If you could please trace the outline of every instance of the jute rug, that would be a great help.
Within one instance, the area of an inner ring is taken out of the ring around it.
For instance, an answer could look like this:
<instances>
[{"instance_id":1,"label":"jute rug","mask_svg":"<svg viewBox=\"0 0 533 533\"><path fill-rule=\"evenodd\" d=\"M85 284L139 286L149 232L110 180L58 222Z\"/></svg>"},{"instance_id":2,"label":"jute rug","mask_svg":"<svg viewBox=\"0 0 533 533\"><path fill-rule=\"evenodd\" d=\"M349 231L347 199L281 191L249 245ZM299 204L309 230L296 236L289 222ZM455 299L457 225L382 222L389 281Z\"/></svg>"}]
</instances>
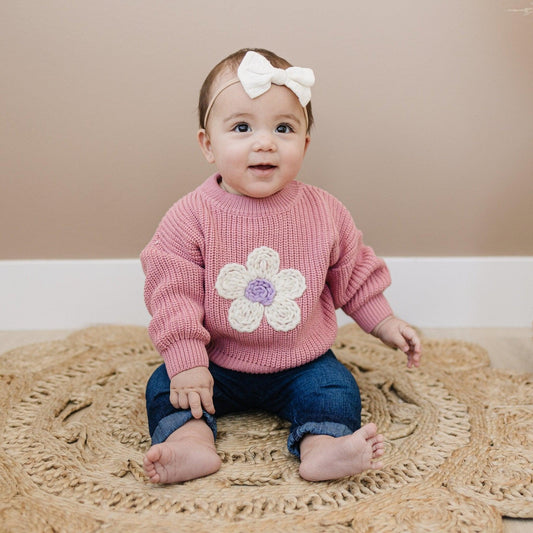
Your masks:
<instances>
[{"instance_id":1,"label":"jute rug","mask_svg":"<svg viewBox=\"0 0 533 533\"><path fill-rule=\"evenodd\" d=\"M457 341L423 340L424 362L419 370L406 370L404 356L387 348L352 325L341 328L335 348L337 355L355 375L362 391L364 421L374 420L386 437L385 469L332 482L308 483L298 477L298 462L286 452L287 423L261 412L219 419L218 449L223 462L220 472L210 477L172 486L154 486L147 482L142 471L142 457L149 444L144 407L144 382L160 360L142 327L94 327L75 333L66 340L23 347L0 356L0 530L8 532L56 531L169 532L316 532L371 531L375 532L432 531L489 532L502 530L501 515L533 518L533 376L491 369L487 355L480 347Z\"/></svg>"}]
</instances>

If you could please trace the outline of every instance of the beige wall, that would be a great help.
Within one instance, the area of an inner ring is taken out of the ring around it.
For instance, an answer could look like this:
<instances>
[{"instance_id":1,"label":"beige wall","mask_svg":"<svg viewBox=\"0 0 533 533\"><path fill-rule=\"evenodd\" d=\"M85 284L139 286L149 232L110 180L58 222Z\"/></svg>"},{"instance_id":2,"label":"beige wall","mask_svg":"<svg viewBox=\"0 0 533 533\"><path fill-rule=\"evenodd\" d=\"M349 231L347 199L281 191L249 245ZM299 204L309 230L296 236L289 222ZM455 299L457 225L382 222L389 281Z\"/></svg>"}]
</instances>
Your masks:
<instances>
[{"instance_id":1,"label":"beige wall","mask_svg":"<svg viewBox=\"0 0 533 533\"><path fill-rule=\"evenodd\" d=\"M314 67L318 79L312 97L317 123L301 179L326 188L346 202L367 241L382 255L533 255L533 14L527 16L530 0L347 0L327 2L312 0L226 1L146 0L2 0L0 7L1 108L0 113L0 259L136 257L170 204L204 180L212 170L203 160L195 141L197 92L208 70L225 55L243 46L268 47L299 65Z\"/></svg>"}]
</instances>

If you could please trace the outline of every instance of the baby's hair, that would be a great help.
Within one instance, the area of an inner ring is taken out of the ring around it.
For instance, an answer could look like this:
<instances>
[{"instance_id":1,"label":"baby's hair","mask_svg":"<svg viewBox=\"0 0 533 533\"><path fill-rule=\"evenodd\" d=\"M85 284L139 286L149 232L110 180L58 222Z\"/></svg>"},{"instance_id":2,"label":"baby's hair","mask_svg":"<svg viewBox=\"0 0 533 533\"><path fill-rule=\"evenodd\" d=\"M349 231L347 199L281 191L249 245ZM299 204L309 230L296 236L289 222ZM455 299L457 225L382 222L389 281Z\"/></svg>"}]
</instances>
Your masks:
<instances>
[{"instance_id":1,"label":"baby's hair","mask_svg":"<svg viewBox=\"0 0 533 533\"><path fill-rule=\"evenodd\" d=\"M236 74L238 68L247 51L254 51L264 56L274 67L286 69L292 66L289 62L269 50L258 48L245 48L231 54L221 61L210 71L203 84L200 91L198 109L200 129L205 129L204 118L211 99L211 90L214 83L217 78L223 71L228 70ZM311 103L310 101L306 107L308 118L308 124L307 131L309 132L314 121L313 119Z\"/></svg>"}]
</instances>

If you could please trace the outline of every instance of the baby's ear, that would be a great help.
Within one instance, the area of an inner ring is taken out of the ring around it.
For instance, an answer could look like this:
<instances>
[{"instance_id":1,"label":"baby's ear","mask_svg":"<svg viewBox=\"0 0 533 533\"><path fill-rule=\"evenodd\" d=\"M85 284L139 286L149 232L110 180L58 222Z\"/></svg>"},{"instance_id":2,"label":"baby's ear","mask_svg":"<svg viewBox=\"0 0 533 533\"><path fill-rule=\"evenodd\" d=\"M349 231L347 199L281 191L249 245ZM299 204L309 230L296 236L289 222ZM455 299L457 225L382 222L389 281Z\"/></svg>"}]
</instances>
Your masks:
<instances>
[{"instance_id":1,"label":"baby's ear","mask_svg":"<svg viewBox=\"0 0 533 533\"><path fill-rule=\"evenodd\" d=\"M309 146L311 139L310 135L308 133L306 136L305 143L304 154L305 154Z\"/></svg>"},{"instance_id":2,"label":"baby's ear","mask_svg":"<svg viewBox=\"0 0 533 533\"><path fill-rule=\"evenodd\" d=\"M207 161L211 164L215 162L214 154L213 154L211 142L208 134L205 129L201 129L198 131L197 138L201 149L203 154Z\"/></svg>"}]
</instances>

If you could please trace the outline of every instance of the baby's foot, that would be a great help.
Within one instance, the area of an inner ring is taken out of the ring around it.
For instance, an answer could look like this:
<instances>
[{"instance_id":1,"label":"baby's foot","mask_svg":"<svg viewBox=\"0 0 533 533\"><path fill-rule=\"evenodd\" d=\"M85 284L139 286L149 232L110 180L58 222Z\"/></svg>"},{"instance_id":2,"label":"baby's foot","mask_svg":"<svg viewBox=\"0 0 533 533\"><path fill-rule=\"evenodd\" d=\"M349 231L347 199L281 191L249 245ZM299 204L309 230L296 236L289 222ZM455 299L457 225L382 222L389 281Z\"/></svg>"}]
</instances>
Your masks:
<instances>
[{"instance_id":1,"label":"baby's foot","mask_svg":"<svg viewBox=\"0 0 533 533\"><path fill-rule=\"evenodd\" d=\"M146 454L143 461L144 470L152 483L159 483L166 484L186 481L209 475L219 470L221 461L213 446L191 439L182 439L178 441L169 440L151 447Z\"/></svg>"},{"instance_id":2,"label":"baby's foot","mask_svg":"<svg viewBox=\"0 0 533 533\"><path fill-rule=\"evenodd\" d=\"M375 461L384 454L384 439L382 435L377 433L377 426L371 422L350 435L335 438L327 435L307 435L301 443L301 453L300 476L309 481L319 481L337 479L351 475L355 475L369 469L381 469L384 463Z\"/></svg>"}]
</instances>

